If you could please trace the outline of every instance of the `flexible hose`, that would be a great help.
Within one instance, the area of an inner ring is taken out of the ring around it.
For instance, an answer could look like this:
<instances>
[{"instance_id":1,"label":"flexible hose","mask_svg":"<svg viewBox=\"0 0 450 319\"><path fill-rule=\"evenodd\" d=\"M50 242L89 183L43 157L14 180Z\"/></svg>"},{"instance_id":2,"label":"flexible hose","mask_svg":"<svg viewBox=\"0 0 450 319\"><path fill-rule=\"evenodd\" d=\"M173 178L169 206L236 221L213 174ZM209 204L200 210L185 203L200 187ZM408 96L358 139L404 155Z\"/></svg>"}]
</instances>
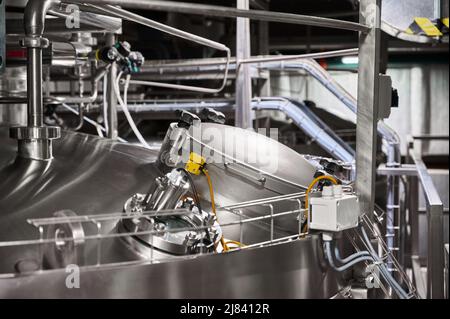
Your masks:
<instances>
[{"instance_id":1,"label":"flexible hose","mask_svg":"<svg viewBox=\"0 0 450 319\"><path fill-rule=\"evenodd\" d=\"M338 262L342 264L345 264L353 260L353 259L365 256L371 256L371 254L369 252L365 251L361 251L347 257L343 259L341 258L339 250L337 246L336 246L334 250L335 252L335 257Z\"/></svg>"},{"instance_id":2,"label":"flexible hose","mask_svg":"<svg viewBox=\"0 0 450 319\"><path fill-rule=\"evenodd\" d=\"M217 222L218 222L214 194L214 192L211 178L207 169L203 169L202 171L205 175L206 176L209 188L212 211L216 218ZM223 236L222 236L220 240L222 246L224 251L228 251L230 250Z\"/></svg>"},{"instance_id":3,"label":"flexible hose","mask_svg":"<svg viewBox=\"0 0 450 319\"><path fill-rule=\"evenodd\" d=\"M339 272L342 272L361 262L366 261L374 261L373 257L369 255L370 256L362 256L352 260L350 262L343 265L339 267L335 265L332 254L331 246L331 242L327 241L325 243L327 258L331 267L335 270Z\"/></svg>"},{"instance_id":4,"label":"flexible hose","mask_svg":"<svg viewBox=\"0 0 450 319\"><path fill-rule=\"evenodd\" d=\"M130 83L134 85L141 85L155 87L187 91L203 93L211 94L220 93L226 87L228 79L230 59L231 59L231 51L227 49L227 59L224 76L221 86L217 89L183 85L157 82L149 81L135 80L131 80Z\"/></svg>"},{"instance_id":5,"label":"flexible hose","mask_svg":"<svg viewBox=\"0 0 450 319\"><path fill-rule=\"evenodd\" d=\"M130 75L127 75L125 83L124 92L124 100L122 100L120 93L119 83L123 72L121 71L118 76L116 82L113 86L117 99L122 108L128 122L131 128L141 144L145 147L150 149L150 147L140 132L135 123L130 113L126 104L127 104L127 93L129 85Z\"/></svg>"},{"instance_id":6,"label":"flexible hose","mask_svg":"<svg viewBox=\"0 0 450 319\"><path fill-rule=\"evenodd\" d=\"M397 294L401 299L408 299L408 295L400 285L390 273L386 267L386 266L381 260L373 248L368 236L364 228L365 227L361 227L361 231L365 242L368 247L369 251L374 259L376 261L380 263L379 267L380 271L384 278L391 286Z\"/></svg>"},{"instance_id":7,"label":"flexible hose","mask_svg":"<svg viewBox=\"0 0 450 319\"><path fill-rule=\"evenodd\" d=\"M335 270L339 272L345 271L356 264L360 262L366 261L370 261L374 263L378 261L376 257L372 255L368 252L366 252L365 256L362 256L352 260L350 262L343 265L339 267L335 265L332 254L331 249L331 243L327 240L324 245L325 245L325 249L328 261L331 267ZM398 284L392 276L391 277L384 264L380 263L379 266L380 272L383 277L391 286L397 294L401 299L406 299L408 298L407 294Z\"/></svg>"}]
</instances>

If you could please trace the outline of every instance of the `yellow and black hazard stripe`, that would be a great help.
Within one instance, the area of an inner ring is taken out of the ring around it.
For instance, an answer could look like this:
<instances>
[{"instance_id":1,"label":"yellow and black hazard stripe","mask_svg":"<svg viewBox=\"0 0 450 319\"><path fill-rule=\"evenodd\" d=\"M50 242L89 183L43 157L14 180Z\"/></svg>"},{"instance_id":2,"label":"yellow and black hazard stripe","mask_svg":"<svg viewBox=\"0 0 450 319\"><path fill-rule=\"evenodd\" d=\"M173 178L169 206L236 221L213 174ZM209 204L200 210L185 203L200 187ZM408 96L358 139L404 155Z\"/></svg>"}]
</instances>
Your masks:
<instances>
[{"instance_id":1,"label":"yellow and black hazard stripe","mask_svg":"<svg viewBox=\"0 0 450 319\"><path fill-rule=\"evenodd\" d=\"M409 34L421 35L425 35L431 37L440 37L444 35L444 34L448 34L449 24L449 19L445 18L433 21L428 18L420 17L416 17L413 22L405 32Z\"/></svg>"},{"instance_id":2,"label":"yellow and black hazard stripe","mask_svg":"<svg viewBox=\"0 0 450 319\"><path fill-rule=\"evenodd\" d=\"M442 33L444 34L448 34L449 32L449 18L447 17L448 18L444 18L440 20L441 30Z\"/></svg>"}]
</instances>

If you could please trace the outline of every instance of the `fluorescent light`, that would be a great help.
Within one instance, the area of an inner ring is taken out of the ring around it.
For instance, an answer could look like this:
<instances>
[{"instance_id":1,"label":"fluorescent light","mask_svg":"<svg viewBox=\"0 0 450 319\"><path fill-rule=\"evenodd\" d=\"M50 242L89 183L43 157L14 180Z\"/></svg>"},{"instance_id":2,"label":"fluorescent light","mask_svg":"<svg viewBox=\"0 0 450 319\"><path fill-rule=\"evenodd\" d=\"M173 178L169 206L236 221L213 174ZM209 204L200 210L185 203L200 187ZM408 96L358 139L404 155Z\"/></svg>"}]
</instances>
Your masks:
<instances>
[{"instance_id":1,"label":"fluorescent light","mask_svg":"<svg viewBox=\"0 0 450 319\"><path fill-rule=\"evenodd\" d=\"M352 65L360 63L359 62L359 57L357 56L349 56L345 57L342 57L342 63L348 65L352 64Z\"/></svg>"}]
</instances>

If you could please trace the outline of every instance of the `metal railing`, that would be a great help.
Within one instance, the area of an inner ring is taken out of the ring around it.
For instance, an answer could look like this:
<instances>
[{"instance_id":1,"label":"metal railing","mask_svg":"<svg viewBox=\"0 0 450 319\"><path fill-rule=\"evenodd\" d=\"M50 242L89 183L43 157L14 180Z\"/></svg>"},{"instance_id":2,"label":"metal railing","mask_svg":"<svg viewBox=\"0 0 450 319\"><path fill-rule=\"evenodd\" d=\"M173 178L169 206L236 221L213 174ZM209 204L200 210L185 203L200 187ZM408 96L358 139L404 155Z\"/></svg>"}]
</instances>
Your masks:
<instances>
[{"instance_id":1,"label":"metal railing","mask_svg":"<svg viewBox=\"0 0 450 319\"><path fill-rule=\"evenodd\" d=\"M44 272L42 265L44 258L44 245L53 245L62 247L69 243L82 242L85 246L87 241L97 241L96 264L81 266L81 268L123 267L132 264L150 264L185 259L194 258L198 255L191 255L157 258L154 253L155 248L150 245L147 258L130 262L108 263L102 263L102 241L107 239L137 237L135 236L149 235L151 243L153 236L160 236L170 233L176 233L207 230L212 226L181 227L159 230L112 232L105 225L116 224L123 220L145 217L171 217L187 215L191 211L184 209L152 211L143 212L138 216L125 213L116 213L81 215L59 217L28 219L27 223L35 227L38 239L8 241L0 242L0 249L10 247L37 246L40 264L39 272ZM229 212L239 219L219 224L222 230L232 227L239 227L239 242L244 244L246 237L245 225L263 224L269 228L267 239L238 247L232 249L233 251L274 245L296 240L308 234L300 232L291 235L279 237L275 237L275 221L280 217L293 216L297 218L299 225L297 229L301 230L303 217L306 211L302 206L302 199L306 196L304 192L272 197L229 205L224 207L218 207L218 211ZM89 224L94 225L96 232L80 236L67 236L63 237L53 236L46 239L45 235L49 226L73 225L76 224L84 225ZM247 208L255 208L263 207L268 209L268 214L252 217L246 216L243 211ZM281 204L289 202L297 209L282 211L275 211L274 204ZM15 274L0 274L0 278L10 277Z\"/></svg>"},{"instance_id":2,"label":"metal railing","mask_svg":"<svg viewBox=\"0 0 450 319\"><path fill-rule=\"evenodd\" d=\"M35 246L39 255L40 269L26 275L39 274L51 271L53 269L44 269L42 264L45 258L46 245L55 245L55 249L70 244L81 243L81 250L84 255L88 240L94 242L94 260L78 267L85 270L120 268L132 266L171 262L195 258L200 255L222 253L228 253L224 251L220 251L198 254L172 256L157 254L158 249L152 246L154 236L163 236L170 233L176 233L207 230L212 226L181 227L168 229L154 229L142 231L136 231L110 232L111 225L116 225L122 221L138 218L173 217L185 216L192 211L185 209L178 209L174 210L150 211L143 212L138 215L125 213L116 213L96 214L30 219L26 221L35 228L39 239L0 242L0 248L17 248L27 246ZM302 225L305 220L306 210L302 201L306 196L305 192L291 194L246 201L217 208L222 217L225 211L238 218L220 224L221 229L225 230L230 227L238 227L238 235L234 235L241 245L237 245L229 251L245 250L282 244L303 239L309 232L302 232ZM122 260L102 263L102 248L104 240L120 238L129 238L143 235L149 235L149 244L145 256L138 257L134 260ZM383 239L383 235L367 215L362 215L360 225L367 230L371 239L375 241L378 246L379 260L373 264L377 267L386 267L390 264L402 284L408 288L408 297L413 298L418 297L416 289ZM87 224L94 225L95 231L85 235L84 231L75 236L72 232L71 236L45 236L49 227L54 226L53 230L65 225L83 225L81 229L87 229ZM298 221L298 232L284 233L280 234L276 228L276 219L293 215L293 222ZM248 235L245 225L264 226L264 231L267 235L267 239L245 244ZM356 251L367 250L369 249L358 229L354 229L346 234ZM374 273L375 279L386 296L392 296L390 284L385 282ZM246 215L246 209L268 209L266 214L250 217ZM13 277L17 274L0 274L0 279ZM280 209L279 205L283 205L284 209ZM286 206L287 202L291 206Z\"/></svg>"},{"instance_id":3,"label":"metal railing","mask_svg":"<svg viewBox=\"0 0 450 319\"><path fill-rule=\"evenodd\" d=\"M420 298L417 292L416 286L412 282L410 278L404 270L403 267L395 256L394 252L388 245L384 238L383 232L380 229L383 225L372 222L370 217L366 214L361 217L361 226L364 230L368 230L368 234L373 241L375 242L378 249L379 262L375 263L375 264L380 270L382 265L388 266L388 271L393 273L401 285L407 288L408 294L408 298ZM371 247L370 248L361 234L357 229L353 229L354 238L348 234L350 233L346 233L348 239L352 244L356 251L367 250L365 251L370 251ZM382 289L386 296L392 296L392 292L389 290L390 286L383 283L376 273L373 275L378 277L374 279L380 284L380 288Z\"/></svg>"},{"instance_id":4,"label":"metal railing","mask_svg":"<svg viewBox=\"0 0 450 319\"><path fill-rule=\"evenodd\" d=\"M378 168L378 174L389 176L403 176L408 178L409 214L409 224L411 231L411 248L412 268L415 280L419 290L420 295L428 298L439 299L444 298L444 243L445 245L443 224L444 220L444 206L427 167L423 161L415 146L414 140L448 140L448 136L420 136L412 138L409 144L408 155L408 164L404 164L397 167L388 167L383 165ZM426 205L427 227L428 231L426 265L427 267L426 284L421 273L421 266L419 252L419 207L418 207L419 183L422 187ZM399 225L404 228L407 225Z\"/></svg>"},{"instance_id":5,"label":"metal railing","mask_svg":"<svg viewBox=\"0 0 450 319\"><path fill-rule=\"evenodd\" d=\"M409 155L416 167L417 173L417 177L422 187L425 196L428 228L427 269L427 297L440 299L444 297L444 245L443 222L443 213L444 207L440 197L429 172L421 157L414 148L414 142L409 150Z\"/></svg>"}]
</instances>

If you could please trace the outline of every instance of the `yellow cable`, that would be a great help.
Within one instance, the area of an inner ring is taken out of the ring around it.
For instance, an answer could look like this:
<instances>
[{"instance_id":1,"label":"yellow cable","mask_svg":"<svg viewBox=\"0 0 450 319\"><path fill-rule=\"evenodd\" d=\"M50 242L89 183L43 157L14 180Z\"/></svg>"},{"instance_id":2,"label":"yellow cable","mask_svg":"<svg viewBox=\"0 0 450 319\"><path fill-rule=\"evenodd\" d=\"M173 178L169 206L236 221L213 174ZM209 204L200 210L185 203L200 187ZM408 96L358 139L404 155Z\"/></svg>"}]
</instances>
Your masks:
<instances>
[{"instance_id":1,"label":"yellow cable","mask_svg":"<svg viewBox=\"0 0 450 319\"><path fill-rule=\"evenodd\" d=\"M235 245L239 248L245 247L247 246L237 241L231 240L230 240L226 242L227 246L231 244L234 245Z\"/></svg>"},{"instance_id":2,"label":"yellow cable","mask_svg":"<svg viewBox=\"0 0 450 319\"><path fill-rule=\"evenodd\" d=\"M202 170L205 175L207 179L209 188L210 196L211 200L212 210L216 218L217 222L218 222L217 216L215 203L213 186L212 183L211 178L207 169L203 168L205 169ZM224 251L228 251L230 250L225 241L224 237L222 236L220 240L221 243Z\"/></svg>"},{"instance_id":3,"label":"yellow cable","mask_svg":"<svg viewBox=\"0 0 450 319\"><path fill-rule=\"evenodd\" d=\"M303 230L303 233L306 233L308 230L308 220L309 204L309 195L316 183L317 183L322 180L328 180L335 184L336 185L338 184L337 180L334 178L333 177L324 175L325 176L321 176L313 180L309 186L306 192L305 203L305 217L306 223Z\"/></svg>"}]
</instances>

